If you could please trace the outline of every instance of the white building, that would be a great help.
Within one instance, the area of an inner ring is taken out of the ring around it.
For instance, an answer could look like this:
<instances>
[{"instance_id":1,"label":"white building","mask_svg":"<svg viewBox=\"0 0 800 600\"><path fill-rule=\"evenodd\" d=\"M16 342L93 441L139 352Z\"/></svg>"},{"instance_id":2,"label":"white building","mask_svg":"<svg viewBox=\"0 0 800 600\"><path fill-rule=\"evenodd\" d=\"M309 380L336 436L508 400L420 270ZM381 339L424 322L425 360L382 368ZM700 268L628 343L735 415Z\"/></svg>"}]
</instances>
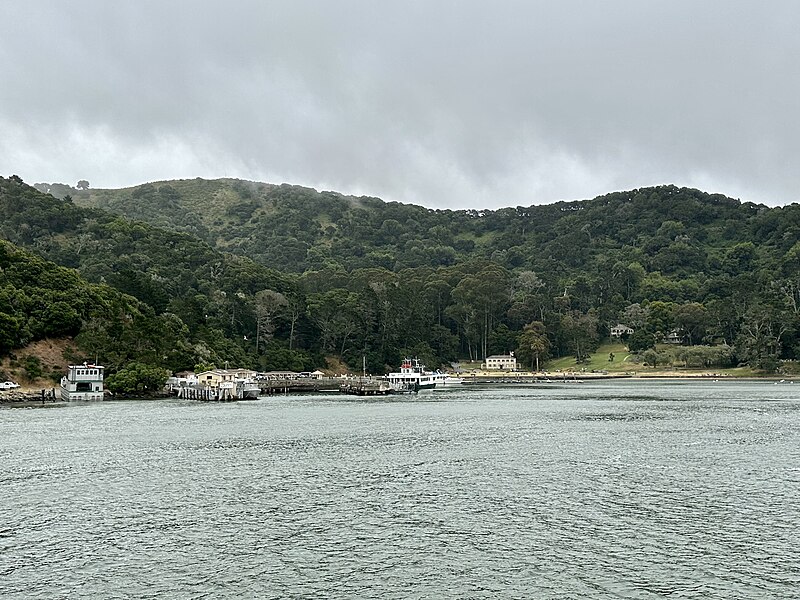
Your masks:
<instances>
[{"instance_id":1,"label":"white building","mask_svg":"<svg viewBox=\"0 0 800 600\"><path fill-rule=\"evenodd\" d=\"M484 365L485 370L509 370L513 371L517 370L517 360L512 353L505 355L492 355L486 358Z\"/></svg>"},{"instance_id":2,"label":"white building","mask_svg":"<svg viewBox=\"0 0 800 600\"><path fill-rule=\"evenodd\" d=\"M618 324L610 329L610 336L615 338L619 338L624 335L632 335L635 330L623 324Z\"/></svg>"},{"instance_id":3,"label":"white building","mask_svg":"<svg viewBox=\"0 0 800 600\"><path fill-rule=\"evenodd\" d=\"M81 365L72 365L68 366L68 374L61 379L60 391L62 400L69 401L100 401L104 399L104 367L99 365L93 365L85 363Z\"/></svg>"},{"instance_id":4,"label":"white building","mask_svg":"<svg viewBox=\"0 0 800 600\"><path fill-rule=\"evenodd\" d=\"M184 388L196 387L200 384L197 375L192 372L187 371L179 373L174 376L168 378L165 384L166 390L175 391Z\"/></svg>"}]
</instances>

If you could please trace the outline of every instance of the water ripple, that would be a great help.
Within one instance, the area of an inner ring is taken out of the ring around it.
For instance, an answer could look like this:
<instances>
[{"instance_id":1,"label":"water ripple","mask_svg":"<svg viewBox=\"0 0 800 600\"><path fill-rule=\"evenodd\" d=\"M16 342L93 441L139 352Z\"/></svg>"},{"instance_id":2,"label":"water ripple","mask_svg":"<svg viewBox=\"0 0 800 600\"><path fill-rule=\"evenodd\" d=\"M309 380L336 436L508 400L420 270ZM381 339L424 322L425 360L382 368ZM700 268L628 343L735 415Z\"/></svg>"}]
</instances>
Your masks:
<instances>
[{"instance_id":1,"label":"water ripple","mask_svg":"<svg viewBox=\"0 0 800 600\"><path fill-rule=\"evenodd\" d=\"M267 398L256 402L222 405L168 401L115 403L52 410L0 412L0 488L5 502L0 530L0 595L4 598L274 598L297 597L420 598L796 598L800 583L797 525L800 520L800 401L787 392L765 384L630 384L467 390L395 402L354 402L328 396Z\"/></svg>"}]
</instances>

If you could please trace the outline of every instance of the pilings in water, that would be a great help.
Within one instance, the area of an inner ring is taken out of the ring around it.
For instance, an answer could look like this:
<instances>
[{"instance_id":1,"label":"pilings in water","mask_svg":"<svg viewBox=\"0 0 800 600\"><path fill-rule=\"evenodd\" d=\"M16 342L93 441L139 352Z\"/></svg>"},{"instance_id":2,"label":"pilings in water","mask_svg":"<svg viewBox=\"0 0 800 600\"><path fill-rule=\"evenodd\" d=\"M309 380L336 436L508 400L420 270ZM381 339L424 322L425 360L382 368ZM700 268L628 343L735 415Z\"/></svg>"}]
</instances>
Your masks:
<instances>
[{"instance_id":1,"label":"pilings in water","mask_svg":"<svg viewBox=\"0 0 800 600\"><path fill-rule=\"evenodd\" d=\"M205 401L234 401L238 399L231 389L220 389L201 387L197 388L187 387L180 387L177 394L178 398Z\"/></svg>"},{"instance_id":2,"label":"pilings in water","mask_svg":"<svg viewBox=\"0 0 800 600\"><path fill-rule=\"evenodd\" d=\"M329 378L317 379L306 378L302 379L273 379L260 381L261 395L270 395L287 394L291 392L316 392L335 391L340 388L341 378Z\"/></svg>"},{"instance_id":3,"label":"pilings in water","mask_svg":"<svg viewBox=\"0 0 800 600\"><path fill-rule=\"evenodd\" d=\"M334 391L338 390L341 380L337 378L326 378L321 380L315 379L278 379L261 381L257 382L260 389L259 396L279 395L300 392L311 392ZM205 401L233 401L245 399L253 399L242 390L241 394L237 389L229 388L216 389L201 386L199 387L181 387L173 388L178 398Z\"/></svg>"}]
</instances>

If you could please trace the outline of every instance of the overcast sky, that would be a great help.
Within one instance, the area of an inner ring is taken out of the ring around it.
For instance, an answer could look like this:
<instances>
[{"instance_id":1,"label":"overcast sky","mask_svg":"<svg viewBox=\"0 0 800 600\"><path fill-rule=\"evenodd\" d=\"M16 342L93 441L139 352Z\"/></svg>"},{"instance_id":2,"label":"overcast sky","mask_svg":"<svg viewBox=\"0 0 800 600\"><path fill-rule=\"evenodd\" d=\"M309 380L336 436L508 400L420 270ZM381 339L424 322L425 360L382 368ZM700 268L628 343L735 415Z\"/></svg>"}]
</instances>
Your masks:
<instances>
[{"instance_id":1,"label":"overcast sky","mask_svg":"<svg viewBox=\"0 0 800 600\"><path fill-rule=\"evenodd\" d=\"M19 174L27 183L90 181L92 187L122 187L161 179L233 177L276 183L286 182L440 208L492 208L588 198L607 192L670 182L772 205L800 201L800 3L796 0L746 1L551 0L499 1L266 1L0 0L0 175Z\"/></svg>"}]
</instances>

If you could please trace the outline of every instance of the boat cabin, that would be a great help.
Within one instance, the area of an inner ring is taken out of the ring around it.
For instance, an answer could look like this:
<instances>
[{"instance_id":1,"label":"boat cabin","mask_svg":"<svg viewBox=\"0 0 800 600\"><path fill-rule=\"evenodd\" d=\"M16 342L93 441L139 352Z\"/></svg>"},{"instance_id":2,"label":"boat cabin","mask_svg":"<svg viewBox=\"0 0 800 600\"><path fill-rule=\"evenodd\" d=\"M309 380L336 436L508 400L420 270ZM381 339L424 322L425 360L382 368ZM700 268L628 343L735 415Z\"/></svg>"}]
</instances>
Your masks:
<instances>
[{"instance_id":1,"label":"boat cabin","mask_svg":"<svg viewBox=\"0 0 800 600\"><path fill-rule=\"evenodd\" d=\"M60 386L61 398L65 401L100 401L104 399L104 366L83 363L82 365L70 365L66 376L62 377Z\"/></svg>"}]
</instances>

